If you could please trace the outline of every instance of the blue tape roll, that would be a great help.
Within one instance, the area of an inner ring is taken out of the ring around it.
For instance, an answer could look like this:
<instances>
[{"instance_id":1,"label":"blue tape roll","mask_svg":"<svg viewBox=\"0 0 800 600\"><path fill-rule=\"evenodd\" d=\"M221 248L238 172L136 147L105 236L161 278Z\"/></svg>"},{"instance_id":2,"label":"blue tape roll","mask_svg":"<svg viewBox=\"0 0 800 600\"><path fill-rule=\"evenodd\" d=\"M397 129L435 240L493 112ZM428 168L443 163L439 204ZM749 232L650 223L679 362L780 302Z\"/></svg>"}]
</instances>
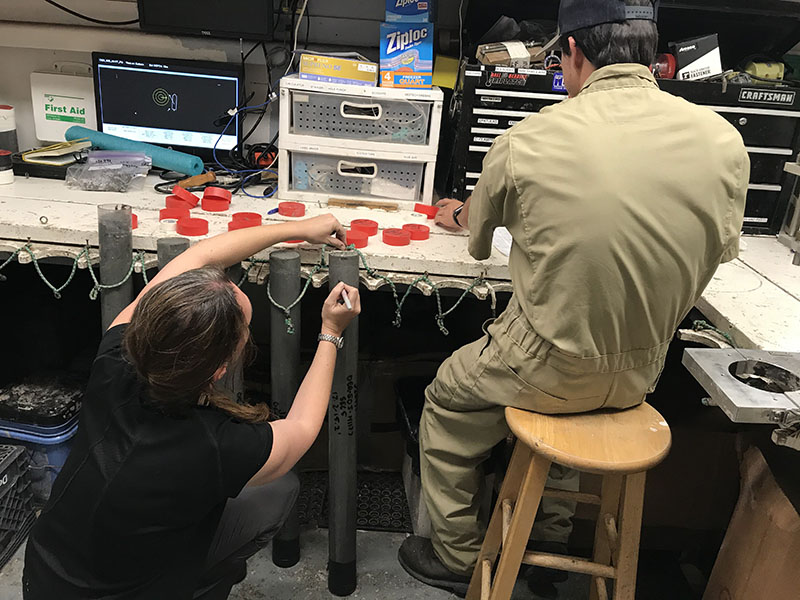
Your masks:
<instances>
[{"instance_id":1,"label":"blue tape roll","mask_svg":"<svg viewBox=\"0 0 800 600\"><path fill-rule=\"evenodd\" d=\"M77 139L88 138L95 147L105 150L110 150L136 152L141 152L151 157L154 166L186 174L190 176L199 174L203 172L203 161L198 157L185 153L141 142L129 140L124 138L96 131L79 126L72 126L65 133L66 140L71 141Z\"/></svg>"}]
</instances>

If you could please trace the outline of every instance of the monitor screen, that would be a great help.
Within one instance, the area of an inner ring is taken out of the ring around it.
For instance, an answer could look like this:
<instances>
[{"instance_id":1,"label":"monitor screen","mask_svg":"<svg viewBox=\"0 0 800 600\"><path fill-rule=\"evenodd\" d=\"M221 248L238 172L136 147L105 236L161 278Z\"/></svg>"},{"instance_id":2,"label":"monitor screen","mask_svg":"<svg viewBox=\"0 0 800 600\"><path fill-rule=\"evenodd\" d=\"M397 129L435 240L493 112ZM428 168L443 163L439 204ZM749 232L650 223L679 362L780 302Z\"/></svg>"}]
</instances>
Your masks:
<instances>
[{"instance_id":1,"label":"monitor screen","mask_svg":"<svg viewBox=\"0 0 800 600\"><path fill-rule=\"evenodd\" d=\"M215 37L271 40L273 36L273 0L168 0L138 0L140 26L142 30L170 34L190 34Z\"/></svg>"},{"instance_id":2,"label":"monitor screen","mask_svg":"<svg viewBox=\"0 0 800 600\"><path fill-rule=\"evenodd\" d=\"M229 150L237 144L239 137L239 119L234 119L225 131L227 111L238 106L241 99L242 74L240 65L231 64L93 53L94 77L99 131L133 140L194 151L205 150L206 156L215 146L219 150Z\"/></svg>"}]
</instances>

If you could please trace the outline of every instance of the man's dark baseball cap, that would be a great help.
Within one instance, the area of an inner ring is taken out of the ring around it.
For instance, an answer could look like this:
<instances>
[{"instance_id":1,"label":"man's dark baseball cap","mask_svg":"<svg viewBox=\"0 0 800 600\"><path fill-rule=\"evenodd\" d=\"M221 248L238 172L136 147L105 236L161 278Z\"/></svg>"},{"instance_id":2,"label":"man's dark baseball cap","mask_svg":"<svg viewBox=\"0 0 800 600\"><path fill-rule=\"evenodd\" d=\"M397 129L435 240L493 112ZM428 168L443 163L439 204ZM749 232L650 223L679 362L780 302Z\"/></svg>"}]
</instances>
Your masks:
<instances>
[{"instance_id":1,"label":"man's dark baseball cap","mask_svg":"<svg viewBox=\"0 0 800 600\"><path fill-rule=\"evenodd\" d=\"M659 1L655 0L651 6L627 6L624 0L561 0L558 18L558 29L554 38L544 46L544 51L557 49L562 36L567 35L581 29L608 23L616 23L631 20L643 20L656 21Z\"/></svg>"}]
</instances>

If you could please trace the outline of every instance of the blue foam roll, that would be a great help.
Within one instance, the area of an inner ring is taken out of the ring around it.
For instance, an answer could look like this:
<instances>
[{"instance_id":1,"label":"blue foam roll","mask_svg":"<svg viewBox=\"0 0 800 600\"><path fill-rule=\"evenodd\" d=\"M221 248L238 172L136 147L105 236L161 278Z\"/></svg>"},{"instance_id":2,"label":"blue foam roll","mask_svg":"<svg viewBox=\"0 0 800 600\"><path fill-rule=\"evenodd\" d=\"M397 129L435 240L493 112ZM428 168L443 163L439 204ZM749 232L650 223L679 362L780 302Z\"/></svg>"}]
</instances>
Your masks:
<instances>
[{"instance_id":1,"label":"blue foam roll","mask_svg":"<svg viewBox=\"0 0 800 600\"><path fill-rule=\"evenodd\" d=\"M78 139L87 138L92 142L93 146L105 150L136 152L141 152L152 158L153 165L158 167L192 176L203 172L203 161L198 157L185 153L142 142L135 141L85 128L80 126L72 126L65 133L66 140L70 141Z\"/></svg>"}]
</instances>

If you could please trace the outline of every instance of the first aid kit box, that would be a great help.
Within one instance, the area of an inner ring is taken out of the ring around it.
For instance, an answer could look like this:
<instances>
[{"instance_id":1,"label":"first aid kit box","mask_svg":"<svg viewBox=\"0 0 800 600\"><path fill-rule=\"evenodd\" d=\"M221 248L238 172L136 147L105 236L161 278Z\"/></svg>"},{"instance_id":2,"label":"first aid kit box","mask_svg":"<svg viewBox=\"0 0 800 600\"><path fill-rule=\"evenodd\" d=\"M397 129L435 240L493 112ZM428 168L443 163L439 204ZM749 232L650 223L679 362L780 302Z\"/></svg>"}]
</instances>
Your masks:
<instances>
[{"instance_id":1,"label":"first aid kit box","mask_svg":"<svg viewBox=\"0 0 800 600\"><path fill-rule=\"evenodd\" d=\"M433 22L433 10L432 0L386 0L386 22L411 22L422 23Z\"/></svg>"},{"instance_id":2,"label":"first aid kit box","mask_svg":"<svg viewBox=\"0 0 800 600\"><path fill-rule=\"evenodd\" d=\"M432 84L433 62L433 25L421 23L381 23L380 71L382 87L413 88L430 88Z\"/></svg>"}]
</instances>

